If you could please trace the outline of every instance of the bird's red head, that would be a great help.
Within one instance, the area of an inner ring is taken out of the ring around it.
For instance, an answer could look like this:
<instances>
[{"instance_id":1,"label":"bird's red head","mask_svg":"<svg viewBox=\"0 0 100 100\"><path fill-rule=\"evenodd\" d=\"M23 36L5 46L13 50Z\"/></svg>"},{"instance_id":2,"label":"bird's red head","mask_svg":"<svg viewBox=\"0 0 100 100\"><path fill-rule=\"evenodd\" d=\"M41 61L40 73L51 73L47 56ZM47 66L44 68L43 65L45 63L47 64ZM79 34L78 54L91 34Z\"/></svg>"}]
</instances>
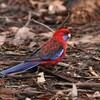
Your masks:
<instances>
[{"instance_id":1,"label":"bird's red head","mask_svg":"<svg viewBox=\"0 0 100 100\"><path fill-rule=\"evenodd\" d=\"M54 33L54 37L58 38L62 38L64 40L68 40L71 36L70 31L67 29L63 28L58 30Z\"/></svg>"}]
</instances>

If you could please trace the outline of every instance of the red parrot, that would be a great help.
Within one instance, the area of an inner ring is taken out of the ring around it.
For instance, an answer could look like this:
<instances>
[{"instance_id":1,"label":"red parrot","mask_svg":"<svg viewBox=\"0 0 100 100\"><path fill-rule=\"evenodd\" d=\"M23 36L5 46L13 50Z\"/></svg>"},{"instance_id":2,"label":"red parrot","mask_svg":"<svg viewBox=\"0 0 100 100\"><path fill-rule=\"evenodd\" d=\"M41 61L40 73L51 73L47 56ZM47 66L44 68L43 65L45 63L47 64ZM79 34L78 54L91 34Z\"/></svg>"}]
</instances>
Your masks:
<instances>
[{"instance_id":1,"label":"red parrot","mask_svg":"<svg viewBox=\"0 0 100 100\"><path fill-rule=\"evenodd\" d=\"M1 71L0 73L5 75L8 74L19 72L26 71L30 69L39 65L52 65L56 64L60 61L62 60L65 55L66 51L66 44L67 46L66 40L68 40L71 35L69 30L64 28L57 30L54 34L52 38L47 41L44 45L39 48L34 52L33 53L30 57L30 58L17 65L5 70Z\"/></svg>"}]
</instances>

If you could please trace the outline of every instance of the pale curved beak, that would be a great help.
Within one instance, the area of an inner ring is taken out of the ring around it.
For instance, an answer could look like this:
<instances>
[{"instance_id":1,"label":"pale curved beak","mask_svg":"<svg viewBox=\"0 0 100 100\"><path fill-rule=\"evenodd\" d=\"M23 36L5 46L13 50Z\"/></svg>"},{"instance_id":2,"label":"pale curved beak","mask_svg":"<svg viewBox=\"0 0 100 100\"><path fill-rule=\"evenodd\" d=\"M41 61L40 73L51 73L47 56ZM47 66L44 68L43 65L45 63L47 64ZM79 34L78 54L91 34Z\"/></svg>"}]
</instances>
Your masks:
<instances>
[{"instance_id":1,"label":"pale curved beak","mask_svg":"<svg viewBox=\"0 0 100 100\"><path fill-rule=\"evenodd\" d=\"M71 38L71 34L68 34L68 37Z\"/></svg>"}]
</instances>

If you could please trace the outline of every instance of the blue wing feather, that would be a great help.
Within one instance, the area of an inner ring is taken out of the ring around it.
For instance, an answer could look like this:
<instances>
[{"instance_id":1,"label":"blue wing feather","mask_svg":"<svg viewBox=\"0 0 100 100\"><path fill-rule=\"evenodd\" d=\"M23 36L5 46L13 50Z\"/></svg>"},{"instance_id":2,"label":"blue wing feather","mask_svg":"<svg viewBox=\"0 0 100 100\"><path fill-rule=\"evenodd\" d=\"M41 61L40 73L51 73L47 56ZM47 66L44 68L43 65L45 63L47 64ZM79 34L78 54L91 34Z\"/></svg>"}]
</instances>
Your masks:
<instances>
[{"instance_id":1,"label":"blue wing feather","mask_svg":"<svg viewBox=\"0 0 100 100\"><path fill-rule=\"evenodd\" d=\"M39 62L23 62L19 64L8 69L4 70L0 72L2 74L7 74L19 72L24 71L26 71L34 67L35 67L41 63Z\"/></svg>"},{"instance_id":2,"label":"blue wing feather","mask_svg":"<svg viewBox=\"0 0 100 100\"><path fill-rule=\"evenodd\" d=\"M51 60L55 60L61 56L63 54L64 50L62 48L62 50L58 52L53 56L49 59Z\"/></svg>"}]
</instances>

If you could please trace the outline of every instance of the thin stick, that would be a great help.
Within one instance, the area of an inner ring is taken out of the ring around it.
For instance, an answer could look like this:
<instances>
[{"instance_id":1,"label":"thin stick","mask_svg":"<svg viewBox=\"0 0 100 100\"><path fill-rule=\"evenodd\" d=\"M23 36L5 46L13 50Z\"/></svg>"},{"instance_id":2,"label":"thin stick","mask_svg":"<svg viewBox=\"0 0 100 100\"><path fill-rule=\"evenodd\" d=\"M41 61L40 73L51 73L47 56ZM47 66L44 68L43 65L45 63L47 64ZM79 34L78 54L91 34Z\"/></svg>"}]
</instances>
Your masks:
<instances>
[{"instance_id":1,"label":"thin stick","mask_svg":"<svg viewBox=\"0 0 100 100\"><path fill-rule=\"evenodd\" d=\"M94 77L96 76L86 77L76 77L78 76L72 78L81 79L100 79L100 76Z\"/></svg>"},{"instance_id":2,"label":"thin stick","mask_svg":"<svg viewBox=\"0 0 100 100\"><path fill-rule=\"evenodd\" d=\"M24 27L28 26L31 20L31 16L32 14L30 10L29 15L29 16L28 20L24 26L26 26Z\"/></svg>"},{"instance_id":3,"label":"thin stick","mask_svg":"<svg viewBox=\"0 0 100 100\"><path fill-rule=\"evenodd\" d=\"M70 65L62 62L60 62L56 65L59 65L65 67L65 68L69 66Z\"/></svg>"},{"instance_id":4,"label":"thin stick","mask_svg":"<svg viewBox=\"0 0 100 100\"><path fill-rule=\"evenodd\" d=\"M31 19L32 21L43 26L47 28L52 32L54 33L54 31L48 26L42 23L35 20L36 19Z\"/></svg>"},{"instance_id":5,"label":"thin stick","mask_svg":"<svg viewBox=\"0 0 100 100\"><path fill-rule=\"evenodd\" d=\"M34 22L47 28L52 32L54 33L54 31L48 26L40 22L35 20L36 19L31 19L32 14L30 10L29 15L29 17L27 23L26 22L25 26L28 26L31 20L32 21Z\"/></svg>"},{"instance_id":6,"label":"thin stick","mask_svg":"<svg viewBox=\"0 0 100 100\"><path fill-rule=\"evenodd\" d=\"M69 17L69 12L68 15L65 19L57 29L57 30L61 28L65 23Z\"/></svg>"},{"instance_id":7,"label":"thin stick","mask_svg":"<svg viewBox=\"0 0 100 100\"><path fill-rule=\"evenodd\" d=\"M76 86L82 88L83 87L84 88L88 88L86 87L91 88L100 88L100 83L96 83L93 82L89 83L76 83ZM68 86L72 86L72 83L56 83L53 85L57 85Z\"/></svg>"}]
</instances>

